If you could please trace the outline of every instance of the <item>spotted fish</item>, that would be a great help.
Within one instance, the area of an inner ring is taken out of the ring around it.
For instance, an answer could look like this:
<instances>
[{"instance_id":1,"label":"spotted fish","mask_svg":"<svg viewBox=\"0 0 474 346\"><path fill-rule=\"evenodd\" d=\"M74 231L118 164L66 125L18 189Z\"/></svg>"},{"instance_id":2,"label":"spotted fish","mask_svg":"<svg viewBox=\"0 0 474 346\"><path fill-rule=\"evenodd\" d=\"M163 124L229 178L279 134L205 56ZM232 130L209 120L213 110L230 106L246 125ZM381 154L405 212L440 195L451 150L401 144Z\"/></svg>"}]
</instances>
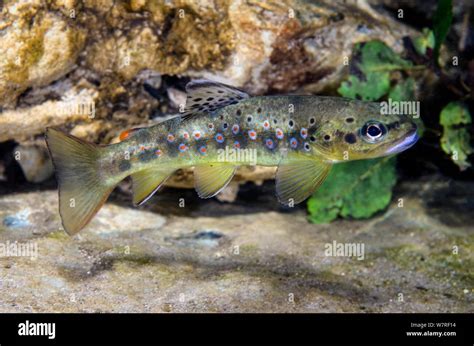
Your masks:
<instances>
[{"instance_id":1,"label":"spotted fish","mask_svg":"<svg viewBox=\"0 0 474 346\"><path fill-rule=\"evenodd\" d=\"M238 166L249 165L248 155L235 155L245 152L254 153L254 164L265 166L278 166L276 177L276 190L279 201L288 205L299 203L311 195L322 183L335 162L373 158L398 153L412 146L418 138L415 124L408 115L381 114L380 104L331 97L286 95L251 97L243 91L229 86L205 80L197 80L186 84L187 97L185 110L175 117L147 128L133 129L122 133L120 143L104 146L94 145L52 128L47 129L46 140L55 169L59 187L59 208L64 228L71 235L81 230L98 211L116 185L127 176L131 176L133 183L133 204L140 205L149 199L178 168L194 167L195 188L201 198L210 198L220 192L231 180ZM231 151L234 155L222 155Z\"/></svg>"}]
</instances>

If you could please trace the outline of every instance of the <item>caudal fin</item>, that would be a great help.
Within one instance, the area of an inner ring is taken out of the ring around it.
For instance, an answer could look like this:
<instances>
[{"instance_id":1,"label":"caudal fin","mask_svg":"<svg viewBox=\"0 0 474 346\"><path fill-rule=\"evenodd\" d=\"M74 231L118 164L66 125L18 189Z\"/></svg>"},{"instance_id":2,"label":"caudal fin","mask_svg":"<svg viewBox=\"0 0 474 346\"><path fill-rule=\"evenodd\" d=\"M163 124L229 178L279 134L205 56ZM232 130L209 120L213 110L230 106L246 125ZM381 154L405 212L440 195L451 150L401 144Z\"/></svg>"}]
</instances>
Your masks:
<instances>
[{"instance_id":1,"label":"caudal fin","mask_svg":"<svg viewBox=\"0 0 474 346\"><path fill-rule=\"evenodd\" d=\"M69 235L73 235L80 231L92 218L98 211L104 203L115 186L105 185L101 180L97 165L101 152L101 148L93 144L86 142L75 137L49 127L46 132L46 142L55 168L57 181L59 186L59 210L64 228Z\"/></svg>"}]
</instances>

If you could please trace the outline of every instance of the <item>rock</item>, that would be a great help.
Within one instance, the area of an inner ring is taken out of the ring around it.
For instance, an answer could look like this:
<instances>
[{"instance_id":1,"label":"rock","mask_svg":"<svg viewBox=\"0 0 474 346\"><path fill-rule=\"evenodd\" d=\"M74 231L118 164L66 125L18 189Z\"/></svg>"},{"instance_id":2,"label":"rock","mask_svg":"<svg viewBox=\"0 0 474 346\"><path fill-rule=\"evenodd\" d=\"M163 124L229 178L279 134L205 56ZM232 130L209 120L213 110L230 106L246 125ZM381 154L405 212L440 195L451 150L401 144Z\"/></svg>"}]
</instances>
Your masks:
<instances>
[{"instance_id":1,"label":"rock","mask_svg":"<svg viewBox=\"0 0 474 346\"><path fill-rule=\"evenodd\" d=\"M58 126L68 122L82 121L89 122L93 120L95 109L95 101L97 97L97 93L87 89L83 89L79 91L73 90L64 95L64 99L59 101L47 101L39 105L26 108L18 108L14 110L5 110L0 115L0 142L13 139L19 142L29 140L36 135L44 133L46 128L52 126Z\"/></svg>"},{"instance_id":2,"label":"rock","mask_svg":"<svg viewBox=\"0 0 474 346\"><path fill-rule=\"evenodd\" d=\"M69 25L66 19L53 13L42 10L38 1L27 1L25 2L8 2L2 9L2 19L0 26L2 33L0 37L0 82L0 106L11 106L15 105L17 97L29 87L39 87L44 86L63 76L73 68L76 58L84 45L85 35L82 30L74 26Z\"/></svg>"},{"instance_id":3,"label":"rock","mask_svg":"<svg viewBox=\"0 0 474 346\"><path fill-rule=\"evenodd\" d=\"M45 147L33 146L17 146L14 150L14 155L22 170L28 182L38 183L42 182L49 178L53 175L53 165Z\"/></svg>"},{"instance_id":4,"label":"rock","mask_svg":"<svg viewBox=\"0 0 474 346\"><path fill-rule=\"evenodd\" d=\"M17 97L29 87L41 88L62 77L72 69L82 71L90 81L100 84L100 107L110 117L109 102L116 102L114 90L119 86L123 88L122 98L134 98L145 90L135 90L136 82L143 83L143 70L158 75L164 74L211 78L242 87L259 94L274 90L287 92L302 88L307 91L320 91L338 84L347 70L341 59L350 55L352 45L363 40L380 39L399 51L402 37L414 32L404 25L374 11L364 2L341 4L323 1L316 4L290 0L279 2L258 1L251 3L210 1L207 7L198 1L159 3L134 1L130 3L106 1L81 3L72 1L31 2L23 3L10 2L3 9L3 20L0 27L5 33L2 37L1 46L6 59L2 59L0 93L3 105L12 105L23 100ZM76 85L77 72L65 77ZM130 113L131 118L137 116L134 108ZM63 124L71 124L62 119Z\"/></svg>"},{"instance_id":5,"label":"rock","mask_svg":"<svg viewBox=\"0 0 474 346\"><path fill-rule=\"evenodd\" d=\"M236 199L238 194L239 188L239 184L234 182L231 182L216 196L217 199L222 202L234 202Z\"/></svg>"},{"instance_id":6,"label":"rock","mask_svg":"<svg viewBox=\"0 0 474 346\"><path fill-rule=\"evenodd\" d=\"M304 209L288 210L284 213L255 199L244 203L224 204L209 200L194 201L187 196L182 215L174 213L175 205L182 194L169 191L167 198L154 197L148 204L160 204L164 209L161 215L147 210L124 207L116 194L85 230L71 238L61 230L56 191L31 192L0 196L0 244L18 244L37 249L37 253L25 252L23 257L0 257L1 288L0 312L305 312L449 312L472 313L474 296L473 247L474 184L467 182L449 182L436 176L428 180L403 183L397 190L389 210L369 220L339 220L327 225L309 224ZM364 245L364 251L357 255L346 252L344 257L327 251L337 244ZM403 199L403 207L399 207L399 198Z\"/></svg>"}]
</instances>

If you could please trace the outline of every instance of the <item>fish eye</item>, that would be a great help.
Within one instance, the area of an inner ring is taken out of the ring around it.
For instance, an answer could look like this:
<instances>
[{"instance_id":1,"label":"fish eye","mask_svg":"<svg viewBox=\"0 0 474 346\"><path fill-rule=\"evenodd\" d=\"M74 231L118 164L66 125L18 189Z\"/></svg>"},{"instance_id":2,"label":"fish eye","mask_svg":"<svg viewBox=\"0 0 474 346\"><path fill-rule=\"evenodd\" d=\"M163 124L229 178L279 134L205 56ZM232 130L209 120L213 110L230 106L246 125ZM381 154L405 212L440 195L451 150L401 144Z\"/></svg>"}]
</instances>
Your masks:
<instances>
[{"instance_id":1,"label":"fish eye","mask_svg":"<svg viewBox=\"0 0 474 346\"><path fill-rule=\"evenodd\" d=\"M361 131L361 135L363 139L367 142L371 143L375 143L378 142L383 139L387 131L386 127L381 123L376 121L369 121L362 127Z\"/></svg>"}]
</instances>

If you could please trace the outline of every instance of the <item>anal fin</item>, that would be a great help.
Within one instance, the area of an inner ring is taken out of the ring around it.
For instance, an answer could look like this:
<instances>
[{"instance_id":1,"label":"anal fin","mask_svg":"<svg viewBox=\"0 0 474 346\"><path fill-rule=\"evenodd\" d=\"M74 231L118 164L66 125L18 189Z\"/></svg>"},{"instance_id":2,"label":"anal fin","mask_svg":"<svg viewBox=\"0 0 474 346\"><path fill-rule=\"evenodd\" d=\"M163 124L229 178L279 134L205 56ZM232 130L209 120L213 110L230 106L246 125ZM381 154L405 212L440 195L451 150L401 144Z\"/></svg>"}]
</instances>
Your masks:
<instances>
[{"instance_id":1,"label":"anal fin","mask_svg":"<svg viewBox=\"0 0 474 346\"><path fill-rule=\"evenodd\" d=\"M138 206L144 204L148 199L152 197L154 193L158 191L158 190L172 173L176 170L174 169L167 169L149 168L138 172L131 175L133 183L133 203Z\"/></svg>"},{"instance_id":2,"label":"anal fin","mask_svg":"<svg viewBox=\"0 0 474 346\"><path fill-rule=\"evenodd\" d=\"M214 163L210 164L207 164L195 166L194 171L195 188L200 198L210 198L218 194L223 189L224 189L231 180L235 173L236 166L226 163Z\"/></svg>"},{"instance_id":3,"label":"anal fin","mask_svg":"<svg viewBox=\"0 0 474 346\"><path fill-rule=\"evenodd\" d=\"M313 194L316 189L321 185L327 176L332 166L331 164L303 154L297 153L292 153L283 159L279 164L276 175L276 190L278 199L282 204L289 205L294 205L300 203Z\"/></svg>"}]
</instances>

